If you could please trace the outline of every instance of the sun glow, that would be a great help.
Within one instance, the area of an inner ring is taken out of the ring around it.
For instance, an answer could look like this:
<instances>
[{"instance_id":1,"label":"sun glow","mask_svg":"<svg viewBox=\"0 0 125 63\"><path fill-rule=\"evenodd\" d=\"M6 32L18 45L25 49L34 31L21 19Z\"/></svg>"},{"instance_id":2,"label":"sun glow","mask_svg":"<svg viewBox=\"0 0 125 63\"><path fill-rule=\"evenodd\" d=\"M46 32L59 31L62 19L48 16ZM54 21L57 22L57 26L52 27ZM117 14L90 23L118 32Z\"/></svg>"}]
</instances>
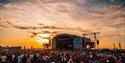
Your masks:
<instances>
[{"instance_id":1,"label":"sun glow","mask_svg":"<svg viewBox=\"0 0 125 63\"><path fill-rule=\"evenodd\" d=\"M37 42L41 43L42 44L48 44L49 42L49 38L51 34L38 34L36 37Z\"/></svg>"}]
</instances>

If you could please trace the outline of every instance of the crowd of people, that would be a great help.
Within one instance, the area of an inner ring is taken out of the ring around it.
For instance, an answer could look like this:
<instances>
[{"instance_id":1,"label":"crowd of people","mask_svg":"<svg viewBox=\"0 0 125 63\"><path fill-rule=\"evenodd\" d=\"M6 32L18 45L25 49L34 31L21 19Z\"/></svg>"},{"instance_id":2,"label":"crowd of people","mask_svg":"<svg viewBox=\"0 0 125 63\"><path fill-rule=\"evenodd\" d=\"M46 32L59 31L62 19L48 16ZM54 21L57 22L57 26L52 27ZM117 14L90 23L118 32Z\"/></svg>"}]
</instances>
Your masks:
<instances>
[{"instance_id":1,"label":"crowd of people","mask_svg":"<svg viewBox=\"0 0 125 63\"><path fill-rule=\"evenodd\" d=\"M68 51L64 50L66 51L62 50L21 50L19 51L0 51L0 63L125 63L125 53L116 53L104 51L105 52L95 51Z\"/></svg>"}]
</instances>

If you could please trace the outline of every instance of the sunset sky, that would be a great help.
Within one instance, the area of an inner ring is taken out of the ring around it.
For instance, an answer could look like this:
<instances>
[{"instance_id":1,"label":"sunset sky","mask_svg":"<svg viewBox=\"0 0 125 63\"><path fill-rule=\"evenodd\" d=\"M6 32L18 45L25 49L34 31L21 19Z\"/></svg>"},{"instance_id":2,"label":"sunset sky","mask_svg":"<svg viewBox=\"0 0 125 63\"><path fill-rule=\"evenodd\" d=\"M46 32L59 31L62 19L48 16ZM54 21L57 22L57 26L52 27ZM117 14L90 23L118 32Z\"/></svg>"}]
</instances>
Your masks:
<instances>
[{"instance_id":1,"label":"sunset sky","mask_svg":"<svg viewBox=\"0 0 125 63\"><path fill-rule=\"evenodd\" d=\"M0 45L3 46L29 46L38 47L42 46L38 43L36 39L30 37L34 34L33 33L39 34L43 32L44 31L54 32L61 33L68 33L77 35L81 36L84 33L99 32L101 33L97 35L97 37L100 41L100 43L99 47L102 48L113 48L113 43L117 44L116 45L117 48L118 46L119 41L124 49L125 49L125 0L0 0ZM90 37L92 36L87 36Z\"/></svg>"}]
</instances>

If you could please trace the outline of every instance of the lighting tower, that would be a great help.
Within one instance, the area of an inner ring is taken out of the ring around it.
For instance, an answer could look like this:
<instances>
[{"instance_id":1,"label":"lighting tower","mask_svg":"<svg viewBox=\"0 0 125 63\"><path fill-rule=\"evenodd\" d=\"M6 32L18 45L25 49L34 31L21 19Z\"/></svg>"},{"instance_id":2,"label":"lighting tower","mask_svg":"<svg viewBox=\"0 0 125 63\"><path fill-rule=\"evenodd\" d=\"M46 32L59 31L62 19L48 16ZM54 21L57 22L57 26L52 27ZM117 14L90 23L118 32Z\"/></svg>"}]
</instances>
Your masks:
<instances>
[{"instance_id":1,"label":"lighting tower","mask_svg":"<svg viewBox=\"0 0 125 63\"><path fill-rule=\"evenodd\" d=\"M94 33L83 34L84 37L86 37L86 35L94 35L94 41L96 42L97 48L98 50L99 46L98 48L99 42L99 40L97 40L97 34L100 34L100 32L92 32Z\"/></svg>"}]
</instances>

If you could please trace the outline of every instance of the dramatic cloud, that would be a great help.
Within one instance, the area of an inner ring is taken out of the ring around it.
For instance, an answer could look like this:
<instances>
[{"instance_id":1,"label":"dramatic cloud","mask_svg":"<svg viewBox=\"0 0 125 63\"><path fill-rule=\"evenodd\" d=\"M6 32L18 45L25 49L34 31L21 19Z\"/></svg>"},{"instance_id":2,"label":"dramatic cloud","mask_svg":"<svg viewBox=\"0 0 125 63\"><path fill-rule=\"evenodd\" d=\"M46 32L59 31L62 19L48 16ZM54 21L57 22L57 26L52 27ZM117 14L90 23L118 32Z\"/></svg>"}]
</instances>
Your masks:
<instances>
[{"instance_id":1,"label":"dramatic cloud","mask_svg":"<svg viewBox=\"0 0 125 63\"><path fill-rule=\"evenodd\" d=\"M0 30L7 29L18 29L32 34L36 33L36 34L41 32L44 31L56 31L60 33L62 32L71 33L78 35L82 35L82 33L86 33L93 32L97 31L102 33L101 37L107 37L105 36L116 37L120 37L116 39L119 40L119 38L123 38L125 35L124 30L125 32L125 0L0 0ZM112 40L111 38L110 40ZM110 32L111 31L113 32ZM119 32L116 32L117 31Z\"/></svg>"}]
</instances>

